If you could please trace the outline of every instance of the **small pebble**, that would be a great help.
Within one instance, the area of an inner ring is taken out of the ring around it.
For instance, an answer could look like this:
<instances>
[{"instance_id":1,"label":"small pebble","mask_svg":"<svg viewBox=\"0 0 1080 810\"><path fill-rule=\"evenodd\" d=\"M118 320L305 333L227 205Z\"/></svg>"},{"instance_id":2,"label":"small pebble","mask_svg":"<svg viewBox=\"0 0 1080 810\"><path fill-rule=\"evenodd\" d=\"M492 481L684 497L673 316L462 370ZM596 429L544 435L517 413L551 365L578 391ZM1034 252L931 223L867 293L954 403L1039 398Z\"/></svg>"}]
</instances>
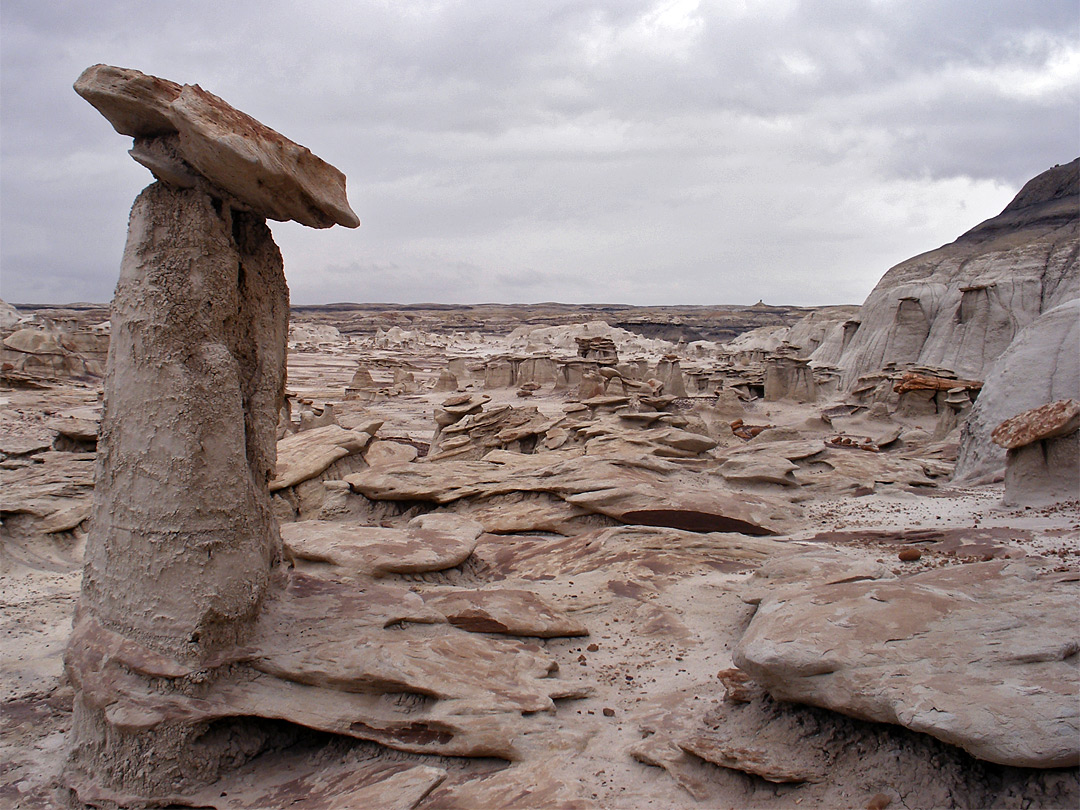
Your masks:
<instances>
[{"instance_id":1,"label":"small pebble","mask_svg":"<svg viewBox=\"0 0 1080 810\"><path fill-rule=\"evenodd\" d=\"M901 561L916 561L920 559L922 555L921 550L914 548L907 548L900 551L897 558Z\"/></svg>"}]
</instances>

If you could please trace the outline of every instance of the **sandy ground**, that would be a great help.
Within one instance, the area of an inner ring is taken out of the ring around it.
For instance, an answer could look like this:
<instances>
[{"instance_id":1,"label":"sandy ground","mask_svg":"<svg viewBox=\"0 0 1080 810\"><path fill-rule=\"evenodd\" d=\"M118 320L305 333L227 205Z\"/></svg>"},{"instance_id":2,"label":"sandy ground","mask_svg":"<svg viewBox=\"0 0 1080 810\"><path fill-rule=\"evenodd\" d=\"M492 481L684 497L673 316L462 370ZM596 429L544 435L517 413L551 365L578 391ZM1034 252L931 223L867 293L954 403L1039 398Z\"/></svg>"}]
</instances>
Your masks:
<instances>
[{"instance_id":1,"label":"sandy ground","mask_svg":"<svg viewBox=\"0 0 1080 810\"><path fill-rule=\"evenodd\" d=\"M241 769L227 786L239 807L267 788L267 774L295 774L299 780L314 770L384 762L433 763L449 773L441 787L420 800L417 807L466 806L470 795L483 806L531 807L529 796L518 791L516 803L479 791L502 775L513 786L563 785L549 806L593 806L607 808L868 807L880 793L895 807L977 806L979 791L934 792L934 769L919 771L904 756L936 761L940 769L970 769L972 784L995 785L1003 807L1052 807L1056 798L1074 796L1075 770L1052 774L1033 786L1021 769L987 768L937 742L912 741L909 733L873 727L874 752L890 747L909 752L894 759L912 770L905 785L895 768L838 771L829 785L779 785L701 762L687 766L689 775L703 786L697 799L664 769L645 764L629 754L649 733L649 726L667 707L698 718L721 706L724 694L716 673L731 666L731 651L753 611L739 596L750 571L730 573L699 565L633 581L630 595L613 590L611 571L583 571L573 576L519 580L590 627L590 637L543 642L559 663L560 677L585 681L594 693L586 699L563 701L532 745L536 754L503 772L499 763L460 761L396 754L369 744L307 734ZM5 525L0 586L2 593L0 691L4 737L0 743L0 806L18 808L59 807L65 798L57 783L64 760L72 694L63 677L61 656L78 592L82 529L48 535L21 532L17 519ZM804 504L804 526L784 539L792 543L829 543L856 555L896 564L896 543L881 535L903 531L974 532L1063 569L1076 570L1080 561L1080 502L1039 509L1001 507L1001 485L971 489L940 488L917 493L894 488L859 497L809 499ZM425 442L431 438L433 409L446 393L405 394L368 403L341 402L343 388L355 368L355 357L332 353L293 355L290 364L290 390L302 398L336 401L339 420L344 426L374 413L387 421L379 435ZM95 406L96 391L73 386L44 392L14 391L0 394L0 436L34 437L46 418ZM800 426L819 407L757 402L748 407L746 421ZM555 391L525 402L553 415L560 413L569 395ZM414 359L420 381L438 370L434 359ZM956 564L957 557L926 555L915 567ZM485 391L497 402L523 404L511 390ZM514 538L486 536L477 555L501 543L514 543ZM292 807L332 806L296 795ZM476 793L448 790L468 784Z\"/></svg>"}]
</instances>

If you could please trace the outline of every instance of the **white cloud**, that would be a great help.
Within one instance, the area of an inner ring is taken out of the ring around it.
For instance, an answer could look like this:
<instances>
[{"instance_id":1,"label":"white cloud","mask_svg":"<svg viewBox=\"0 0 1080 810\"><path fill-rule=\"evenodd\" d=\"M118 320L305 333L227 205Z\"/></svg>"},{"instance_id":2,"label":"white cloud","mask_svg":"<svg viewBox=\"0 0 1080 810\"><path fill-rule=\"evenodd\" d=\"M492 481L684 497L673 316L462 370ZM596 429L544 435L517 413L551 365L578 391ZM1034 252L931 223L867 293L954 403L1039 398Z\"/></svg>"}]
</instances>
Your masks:
<instances>
[{"instance_id":1,"label":"white cloud","mask_svg":"<svg viewBox=\"0 0 1080 810\"><path fill-rule=\"evenodd\" d=\"M554 0L542 3L416 0L213 2L205 0L160 4L115 0L65 6L9 0L0 27L3 186L0 213L3 297L16 300L107 299L115 282L128 206L150 176L123 153L129 144L69 89L81 69L99 60L203 85L346 171L352 205L365 224L357 231L309 231L292 224L274 225L296 301L473 299L551 301L857 303L892 263L950 240L995 212L1035 173L1075 157L1080 85L1075 3L943 0L867 3L776 1L720 4L680 0Z\"/></svg>"}]
</instances>

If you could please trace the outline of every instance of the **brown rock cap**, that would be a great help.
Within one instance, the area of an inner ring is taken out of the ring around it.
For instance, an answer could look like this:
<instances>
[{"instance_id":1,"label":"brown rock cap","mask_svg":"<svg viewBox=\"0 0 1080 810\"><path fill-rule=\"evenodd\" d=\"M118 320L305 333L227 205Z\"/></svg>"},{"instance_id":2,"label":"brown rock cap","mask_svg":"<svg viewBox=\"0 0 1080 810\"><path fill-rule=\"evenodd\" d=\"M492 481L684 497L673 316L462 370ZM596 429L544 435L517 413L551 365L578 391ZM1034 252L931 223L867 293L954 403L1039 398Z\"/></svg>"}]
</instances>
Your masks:
<instances>
[{"instance_id":1,"label":"brown rock cap","mask_svg":"<svg viewBox=\"0 0 1080 810\"><path fill-rule=\"evenodd\" d=\"M1080 429L1080 402L1072 399L1061 400L1025 411L1002 422L991 433L991 440L1000 446L1010 450L1019 448L1037 441L1066 435Z\"/></svg>"},{"instance_id":2,"label":"brown rock cap","mask_svg":"<svg viewBox=\"0 0 1080 810\"><path fill-rule=\"evenodd\" d=\"M134 137L133 158L147 167L162 181L183 186L195 185L197 174L249 209L267 218L282 221L292 220L314 228L327 228L337 224L354 229L361 223L347 202L345 174L302 147L196 85L182 85L134 70L98 64L83 71L73 88L108 120L117 132Z\"/></svg>"}]
</instances>

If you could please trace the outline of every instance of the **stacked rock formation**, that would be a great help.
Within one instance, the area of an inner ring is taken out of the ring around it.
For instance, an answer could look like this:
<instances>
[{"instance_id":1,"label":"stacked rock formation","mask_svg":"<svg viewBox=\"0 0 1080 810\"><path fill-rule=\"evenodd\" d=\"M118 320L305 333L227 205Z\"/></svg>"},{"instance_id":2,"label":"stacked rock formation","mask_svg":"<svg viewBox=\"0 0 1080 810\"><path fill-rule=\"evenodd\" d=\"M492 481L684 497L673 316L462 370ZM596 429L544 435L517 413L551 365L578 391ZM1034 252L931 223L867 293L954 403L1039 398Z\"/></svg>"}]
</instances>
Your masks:
<instances>
[{"instance_id":1,"label":"stacked rock formation","mask_svg":"<svg viewBox=\"0 0 1080 810\"><path fill-rule=\"evenodd\" d=\"M134 71L97 64L81 74L74 88L122 133L135 138L131 154L158 178L134 202L113 310L92 530L87 543L82 596L65 663L76 692L71 780L83 794L104 790L112 796L170 796L189 780L211 776L226 753L203 750L194 769L189 748L205 728L169 708L172 698L188 696L234 661L236 646L249 638L283 547L271 512L268 485L274 474L278 414L283 401L289 304L282 259L264 219L294 220L316 228L359 225L346 200L344 175L309 152L197 86L184 86ZM156 708L118 694L160 694Z\"/></svg>"},{"instance_id":2,"label":"stacked rock formation","mask_svg":"<svg viewBox=\"0 0 1080 810\"><path fill-rule=\"evenodd\" d=\"M584 359L594 361L601 365L615 365L619 362L617 348L612 338L605 336L575 337L578 347L578 355Z\"/></svg>"},{"instance_id":3,"label":"stacked rock formation","mask_svg":"<svg viewBox=\"0 0 1080 810\"><path fill-rule=\"evenodd\" d=\"M555 700L583 696L582 687L554 677L558 665L528 639L588 632L544 601L518 590L474 592L444 588L426 604L405 583L387 578L445 572L470 556L484 527L453 515L422 516L397 530L322 519L291 523L284 544L274 515L333 514L343 493L313 480L363 456L372 470L409 462L416 454L373 440L378 421L348 430L334 423L332 408L303 413L296 433L284 399L288 298L281 260L263 218L290 218L315 227L358 224L345 199L343 176L305 150L205 92L127 70L98 66L88 70L75 85L119 130L135 137L134 155L160 178L136 200L115 303L91 537L87 541L83 590L64 664L75 691L73 744L66 778L80 801L98 806L207 805L197 791L281 738L279 721L374 742L413 753L517 759ZM281 414L287 417L278 461L275 446ZM408 383L408 371L395 363L395 382Z\"/></svg>"},{"instance_id":4,"label":"stacked rock formation","mask_svg":"<svg viewBox=\"0 0 1080 810\"><path fill-rule=\"evenodd\" d=\"M1005 478L1005 503L1015 505L1038 503L1051 503L1076 497L1080 490L1080 401L1068 399L1030 409L1003 422L991 433L994 442L1008 451Z\"/></svg>"}]
</instances>

